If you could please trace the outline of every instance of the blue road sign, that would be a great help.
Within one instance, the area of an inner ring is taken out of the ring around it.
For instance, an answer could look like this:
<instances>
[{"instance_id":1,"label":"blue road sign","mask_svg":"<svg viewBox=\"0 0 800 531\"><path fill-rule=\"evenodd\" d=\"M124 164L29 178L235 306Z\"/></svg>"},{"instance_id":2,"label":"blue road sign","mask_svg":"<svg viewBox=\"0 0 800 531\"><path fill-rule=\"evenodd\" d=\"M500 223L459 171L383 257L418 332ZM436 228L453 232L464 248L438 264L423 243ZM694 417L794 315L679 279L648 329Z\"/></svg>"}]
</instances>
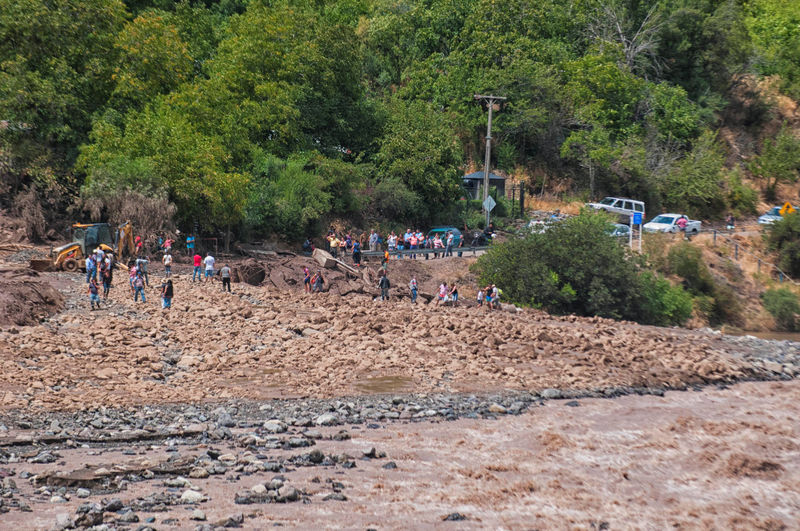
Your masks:
<instances>
[{"instance_id":1,"label":"blue road sign","mask_svg":"<svg viewBox=\"0 0 800 531\"><path fill-rule=\"evenodd\" d=\"M633 216L633 224L641 224L642 222L642 213L634 213Z\"/></svg>"}]
</instances>

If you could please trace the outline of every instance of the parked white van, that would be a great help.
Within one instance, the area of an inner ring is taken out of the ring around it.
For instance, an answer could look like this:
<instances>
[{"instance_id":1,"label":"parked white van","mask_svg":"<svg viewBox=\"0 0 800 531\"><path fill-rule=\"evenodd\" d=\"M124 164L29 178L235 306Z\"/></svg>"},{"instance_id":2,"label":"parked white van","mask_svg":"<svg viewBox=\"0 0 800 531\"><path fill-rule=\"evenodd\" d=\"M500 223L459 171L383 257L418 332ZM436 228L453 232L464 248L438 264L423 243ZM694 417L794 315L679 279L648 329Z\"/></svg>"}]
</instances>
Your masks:
<instances>
[{"instance_id":1,"label":"parked white van","mask_svg":"<svg viewBox=\"0 0 800 531\"><path fill-rule=\"evenodd\" d=\"M606 197L598 203L588 203L585 205L597 210L603 210L623 216L629 217L635 213L641 213L644 220L645 216L645 203L641 201L626 198Z\"/></svg>"}]
</instances>

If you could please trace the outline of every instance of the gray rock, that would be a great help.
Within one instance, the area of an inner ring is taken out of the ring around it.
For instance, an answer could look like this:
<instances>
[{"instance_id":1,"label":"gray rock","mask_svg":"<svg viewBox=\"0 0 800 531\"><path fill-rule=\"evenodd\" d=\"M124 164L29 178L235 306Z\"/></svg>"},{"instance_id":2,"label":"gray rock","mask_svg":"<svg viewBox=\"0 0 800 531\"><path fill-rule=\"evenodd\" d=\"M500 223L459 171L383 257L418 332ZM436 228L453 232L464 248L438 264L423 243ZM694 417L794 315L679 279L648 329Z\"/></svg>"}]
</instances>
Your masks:
<instances>
[{"instance_id":1,"label":"gray rock","mask_svg":"<svg viewBox=\"0 0 800 531\"><path fill-rule=\"evenodd\" d=\"M122 523L136 523L140 521L138 515L132 511L127 511L118 517L118 521Z\"/></svg>"},{"instance_id":2,"label":"gray rock","mask_svg":"<svg viewBox=\"0 0 800 531\"><path fill-rule=\"evenodd\" d=\"M541 396L546 399L558 399L563 395L559 389L549 388L542 391Z\"/></svg>"},{"instance_id":3,"label":"gray rock","mask_svg":"<svg viewBox=\"0 0 800 531\"><path fill-rule=\"evenodd\" d=\"M56 517L56 521L53 529L56 531L61 531L66 529L70 529L74 527L74 523L72 519L68 513L59 513Z\"/></svg>"},{"instance_id":4,"label":"gray rock","mask_svg":"<svg viewBox=\"0 0 800 531\"><path fill-rule=\"evenodd\" d=\"M298 500L299 496L299 492L294 488L287 485L285 485L278 490L278 497L277 501L281 502L293 502Z\"/></svg>"},{"instance_id":5,"label":"gray rock","mask_svg":"<svg viewBox=\"0 0 800 531\"><path fill-rule=\"evenodd\" d=\"M204 521L206 520L206 516L204 512L198 509L196 509L190 514L189 519L191 520L200 521Z\"/></svg>"},{"instance_id":6,"label":"gray rock","mask_svg":"<svg viewBox=\"0 0 800 531\"><path fill-rule=\"evenodd\" d=\"M314 421L316 425L321 426L328 426L338 424L338 418L334 415L330 413L326 413L319 416Z\"/></svg>"},{"instance_id":7,"label":"gray rock","mask_svg":"<svg viewBox=\"0 0 800 531\"><path fill-rule=\"evenodd\" d=\"M217 425L221 427L227 428L234 427L235 423L233 419L230 414L223 410L217 417Z\"/></svg>"},{"instance_id":8,"label":"gray rock","mask_svg":"<svg viewBox=\"0 0 800 531\"><path fill-rule=\"evenodd\" d=\"M103 511L108 512L115 512L121 510L124 506L123 502L118 498L113 498L103 506Z\"/></svg>"},{"instance_id":9,"label":"gray rock","mask_svg":"<svg viewBox=\"0 0 800 531\"><path fill-rule=\"evenodd\" d=\"M505 414L507 413L507 409L503 406L497 403L493 403L489 406L488 410L489 412L497 414Z\"/></svg>"},{"instance_id":10,"label":"gray rock","mask_svg":"<svg viewBox=\"0 0 800 531\"><path fill-rule=\"evenodd\" d=\"M78 488L76 492L76 496L79 498L86 498L90 496L91 495L91 491L87 489L83 488Z\"/></svg>"},{"instance_id":11,"label":"gray rock","mask_svg":"<svg viewBox=\"0 0 800 531\"><path fill-rule=\"evenodd\" d=\"M287 426L282 421L275 419L266 421L263 425L263 428L269 433L275 434L287 432Z\"/></svg>"},{"instance_id":12,"label":"gray rock","mask_svg":"<svg viewBox=\"0 0 800 531\"><path fill-rule=\"evenodd\" d=\"M206 496L199 492L194 490L189 489L184 492L181 496L181 502L191 504L199 503L206 500Z\"/></svg>"}]
</instances>

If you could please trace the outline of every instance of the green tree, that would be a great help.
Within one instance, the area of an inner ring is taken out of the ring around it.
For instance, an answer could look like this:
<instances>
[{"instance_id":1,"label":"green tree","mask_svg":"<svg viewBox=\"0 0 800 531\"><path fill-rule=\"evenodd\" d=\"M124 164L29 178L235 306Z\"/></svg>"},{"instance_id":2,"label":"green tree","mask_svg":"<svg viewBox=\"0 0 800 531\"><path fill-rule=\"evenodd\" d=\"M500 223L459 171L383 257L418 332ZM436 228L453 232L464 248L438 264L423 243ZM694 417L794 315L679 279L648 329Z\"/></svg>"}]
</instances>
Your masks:
<instances>
[{"instance_id":1,"label":"green tree","mask_svg":"<svg viewBox=\"0 0 800 531\"><path fill-rule=\"evenodd\" d=\"M0 118L13 126L0 129L2 145L13 153L22 168L43 157L60 172L65 172L75 158L77 145L84 140L91 124L90 115L105 105L113 85L111 74L115 57L113 42L127 15L124 4L118 0L88 0L79 2L68 0L13 0L4 3L0 13Z\"/></svg>"},{"instance_id":2,"label":"green tree","mask_svg":"<svg viewBox=\"0 0 800 531\"><path fill-rule=\"evenodd\" d=\"M800 141L794 135L791 129L785 123L774 139L766 138L762 147L761 153L748 164L748 169L756 176L764 180L765 193L770 200L775 198L777 185L782 182L796 182L800 173Z\"/></svg>"},{"instance_id":3,"label":"green tree","mask_svg":"<svg viewBox=\"0 0 800 531\"><path fill-rule=\"evenodd\" d=\"M713 132L707 130L694 142L691 152L677 164L661 183L661 188L665 207L693 216L705 218L722 213L725 207L722 168L724 164L724 155Z\"/></svg>"},{"instance_id":4,"label":"green tree","mask_svg":"<svg viewBox=\"0 0 800 531\"><path fill-rule=\"evenodd\" d=\"M458 198L460 191L460 169L463 162L460 142L454 132L450 116L423 102L407 102L396 100L392 103L390 119L377 156L377 170L381 179L396 179L404 183L406 187L420 198L424 207L418 214L420 221L429 218L444 205Z\"/></svg>"},{"instance_id":5,"label":"green tree","mask_svg":"<svg viewBox=\"0 0 800 531\"><path fill-rule=\"evenodd\" d=\"M137 17L125 26L117 36L115 46L118 53L118 61L112 76L116 84L112 96L123 102L139 106L161 94L166 94L190 79L193 69L193 61L188 51L188 47L179 34L178 29L168 23L164 13L149 11Z\"/></svg>"}]
</instances>

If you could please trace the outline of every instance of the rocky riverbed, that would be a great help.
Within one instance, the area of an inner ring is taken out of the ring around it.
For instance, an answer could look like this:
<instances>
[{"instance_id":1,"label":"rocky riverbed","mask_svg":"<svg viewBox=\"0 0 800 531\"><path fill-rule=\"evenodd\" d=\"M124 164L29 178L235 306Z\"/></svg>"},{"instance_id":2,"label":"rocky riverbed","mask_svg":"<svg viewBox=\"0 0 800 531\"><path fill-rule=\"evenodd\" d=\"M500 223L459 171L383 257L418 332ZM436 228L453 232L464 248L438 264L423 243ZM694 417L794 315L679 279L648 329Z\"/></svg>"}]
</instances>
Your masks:
<instances>
[{"instance_id":1,"label":"rocky riverbed","mask_svg":"<svg viewBox=\"0 0 800 531\"><path fill-rule=\"evenodd\" d=\"M800 509L800 449L796 419L800 409L800 382L753 382L657 395L519 401L520 396L398 396L352 402L342 400L258 404L232 403L212 407L180 406L101 411L76 417L54 416L48 425L3 426L0 457L2 484L0 523L22 529L207 529L237 527L256 530L277 525L294 528L530 528L626 529L631 528L791 528ZM458 414L433 409L438 404L459 403Z\"/></svg>"},{"instance_id":2,"label":"rocky riverbed","mask_svg":"<svg viewBox=\"0 0 800 531\"><path fill-rule=\"evenodd\" d=\"M66 309L32 326L8 326L0 330L0 480L0 524L21 529L208 529L217 527L374 528L443 527L464 528L576 527L589 529L652 527L781 528L798 512L798 451L796 422L800 344L696 331L647 327L595 318L555 317L534 310L488 311L475 307L411 306L406 299L380 303L364 295L316 295L235 283L233 294L221 293L218 283L198 284L178 267L173 309L161 310L155 286L147 291L148 303L133 303L121 274L103 310L89 311L81 277L62 273L43 274L63 295Z\"/></svg>"}]
</instances>

